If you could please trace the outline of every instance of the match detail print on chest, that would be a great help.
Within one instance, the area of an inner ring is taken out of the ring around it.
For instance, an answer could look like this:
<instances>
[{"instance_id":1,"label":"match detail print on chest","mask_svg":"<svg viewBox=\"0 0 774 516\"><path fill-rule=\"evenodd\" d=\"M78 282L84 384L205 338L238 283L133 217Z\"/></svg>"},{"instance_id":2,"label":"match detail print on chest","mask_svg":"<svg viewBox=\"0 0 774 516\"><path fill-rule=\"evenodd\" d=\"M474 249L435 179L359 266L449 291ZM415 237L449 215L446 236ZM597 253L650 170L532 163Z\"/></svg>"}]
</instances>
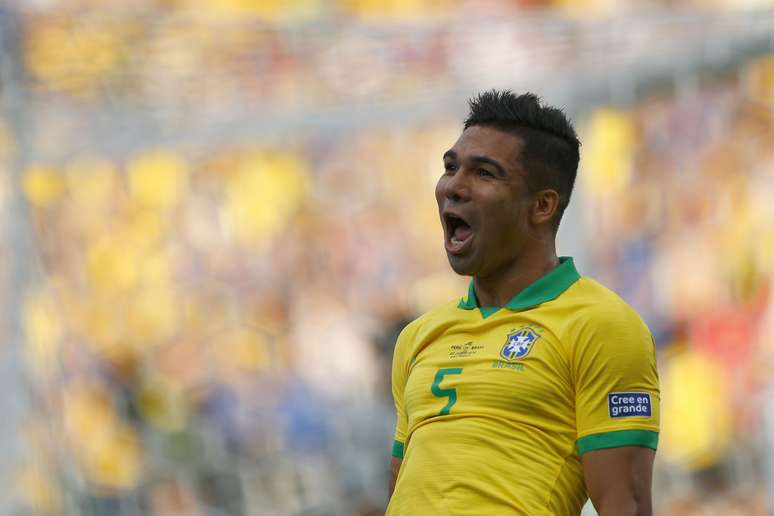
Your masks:
<instances>
[{"instance_id":1,"label":"match detail print on chest","mask_svg":"<svg viewBox=\"0 0 774 516\"><path fill-rule=\"evenodd\" d=\"M512 363L521 361L531 354L545 332L545 328L533 323L502 325L498 328L477 336L467 335L444 336L439 343L445 357L452 360L479 356L483 358L494 358L508 363Z\"/></svg>"}]
</instances>

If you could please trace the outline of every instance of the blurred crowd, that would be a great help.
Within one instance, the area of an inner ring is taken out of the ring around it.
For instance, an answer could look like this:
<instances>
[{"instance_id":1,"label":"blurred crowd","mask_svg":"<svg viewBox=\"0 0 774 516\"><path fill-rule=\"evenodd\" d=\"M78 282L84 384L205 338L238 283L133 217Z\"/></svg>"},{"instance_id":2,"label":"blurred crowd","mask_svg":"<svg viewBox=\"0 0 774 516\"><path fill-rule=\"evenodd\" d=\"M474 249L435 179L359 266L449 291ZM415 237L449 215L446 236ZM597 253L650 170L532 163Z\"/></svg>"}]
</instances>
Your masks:
<instances>
[{"instance_id":1,"label":"blurred crowd","mask_svg":"<svg viewBox=\"0 0 774 516\"><path fill-rule=\"evenodd\" d=\"M585 126L582 181L584 226L588 229L586 247L593 270L592 274L613 288L637 308L654 332L659 351L662 389L662 427L656 494L669 492L675 500L662 505L663 514L764 514L765 473L771 466L771 431L765 428L773 408L771 369L774 364L774 211L771 201L774 185L774 58L758 60L740 71L680 85L668 92L655 90L629 109L603 108L592 113Z\"/></svg>"},{"instance_id":2,"label":"blurred crowd","mask_svg":"<svg viewBox=\"0 0 774 516\"><path fill-rule=\"evenodd\" d=\"M681 1L677 2L596 0L489 0L485 2L465 0L293 0L177 0L129 2L59 1L17 2L24 9L0 8L0 23L23 34L16 50L25 70L31 117L38 119L33 136L36 155L57 161L94 145L120 154L133 145L137 133L179 143L183 133L189 145L253 138L256 132L276 136L293 123L319 128L317 120L335 117L342 126L351 118L387 117L407 102L424 112L453 93L520 84L537 87L608 74L627 64L659 58L688 59L681 54L700 41L722 58L737 42L759 33L768 36L770 15L762 16L746 10L729 17L728 7L765 4L760 0ZM435 112L447 112L445 104Z\"/></svg>"},{"instance_id":3,"label":"blurred crowd","mask_svg":"<svg viewBox=\"0 0 774 516\"><path fill-rule=\"evenodd\" d=\"M193 514L188 504L200 504L200 474L214 482L211 504L232 515L245 512L248 495L271 515L297 506L313 508L367 494L360 482L382 483L389 434L385 382L393 330L405 317L402 288L428 270L415 250L423 234L410 235L411 207L400 213L396 203L416 196L417 206L425 205L404 177L403 187L378 184L387 177L385 160L362 171L364 157L385 148L380 137L372 135L331 148L265 149L224 149L215 154L189 158L169 150L155 150L120 165L96 158L79 158L61 170L36 166L26 171L24 189L32 204L45 279L29 293L25 313L29 356L40 401L54 411L32 426L55 426L68 441L40 439L34 447L60 447L67 456L51 465L74 462L82 475L84 492L105 490L100 497L143 500L154 514ZM349 479L353 493L340 493L339 481ZM274 492L275 482L291 492ZM103 514L117 514L111 504ZM179 479L176 470L194 478ZM71 472L59 470L63 481Z\"/></svg>"},{"instance_id":4,"label":"blurred crowd","mask_svg":"<svg viewBox=\"0 0 774 516\"><path fill-rule=\"evenodd\" d=\"M606 48L610 61L635 59L709 30L695 20L666 24L657 32L600 31L577 12L614 12L613 2L515 2L524 6L559 6L565 9L497 23L498 10L514 7L498 1L479 19L473 2L359 1L287 3L234 1L144 2L91 12L88 2L38 2L22 11L0 10L4 22L23 20L19 56L33 132L26 151L14 147L22 123L5 116L0 133L3 200L10 196L12 163L26 162L19 179L34 236L34 257L24 257L32 276L22 306L24 373L29 406L23 434L27 451L3 509L14 515L369 515L383 512L393 420L388 378L394 338L406 322L435 304L464 294L466 282L448 271L432 193L444 152L460 133L459 105L422 124L379 123L390 114L376 111L372 125L350 129L331 122L326 132L282 130L290 116L326 117L325 109L409 99L420 104L454 84L499 86L528 69L536 80L550 80L577 60ZM643 314L659 345L664 421L654 493L659 515L765 514L765 409L774 349L774 208L774 57L648 90L634 102L591 109L577 119L583 146L577 198L583 271L615 289ZM486 39L463 34L468 23L494 24ZM487 55L510 55L508 74ZM361 24L341 24L345 17L366 20Z\"/></svg>"}]
</instances>

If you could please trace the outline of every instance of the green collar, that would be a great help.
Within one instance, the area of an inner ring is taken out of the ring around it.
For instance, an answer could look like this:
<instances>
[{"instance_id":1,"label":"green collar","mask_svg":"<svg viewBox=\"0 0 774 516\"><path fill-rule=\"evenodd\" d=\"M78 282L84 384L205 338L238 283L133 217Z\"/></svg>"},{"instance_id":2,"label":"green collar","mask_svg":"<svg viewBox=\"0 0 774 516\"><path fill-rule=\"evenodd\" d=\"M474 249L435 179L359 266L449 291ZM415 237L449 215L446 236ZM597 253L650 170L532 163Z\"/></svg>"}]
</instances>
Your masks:
<instances>
[{"instance_id":1,"label":"green collar","mask_svg":"<svg viewBox=\"0 0 774 516\"><path fill-rule=\"evenodd\" d=\"M506 308L516 311L531 308L556 298L580 278L571 257L560 257L560 265L528 286L506 304ZM471 279L467 298L462 298L457 308L469 310L476 308L480 308L484 318L498 311L501 307L479 307L474 287L474 281Z\"/></svg>"}]
</instances>

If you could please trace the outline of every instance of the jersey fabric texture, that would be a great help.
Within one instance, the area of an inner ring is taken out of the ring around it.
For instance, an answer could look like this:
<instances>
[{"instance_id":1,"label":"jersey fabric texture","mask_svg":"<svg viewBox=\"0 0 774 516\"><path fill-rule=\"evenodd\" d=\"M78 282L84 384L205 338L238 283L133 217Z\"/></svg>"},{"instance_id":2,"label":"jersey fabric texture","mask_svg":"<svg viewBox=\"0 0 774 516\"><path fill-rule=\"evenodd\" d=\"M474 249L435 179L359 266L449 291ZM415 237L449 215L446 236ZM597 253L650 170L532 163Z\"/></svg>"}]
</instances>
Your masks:
<instances>
[{"instance_id":1,"label":"jersey fabric texture","mask_svg":"<svg viewBox=\"0 0 774 516\"><path fill-rule=\"evenodd\" d=\"M393 456L403 458L395 489L387 510L387 516L444 515L577 515L588 497L582 474L581 455L592 450L634 445L657 449L659 422L659 389L653 338L643 321L621 298L592 279L579 276L571 258L562 257L559 266L522 291L503 308L480 308L472 282L467 297L435 308L409 324L397 339L393 362L392 386L397 416Z\"/></svg>"}]
</instances>

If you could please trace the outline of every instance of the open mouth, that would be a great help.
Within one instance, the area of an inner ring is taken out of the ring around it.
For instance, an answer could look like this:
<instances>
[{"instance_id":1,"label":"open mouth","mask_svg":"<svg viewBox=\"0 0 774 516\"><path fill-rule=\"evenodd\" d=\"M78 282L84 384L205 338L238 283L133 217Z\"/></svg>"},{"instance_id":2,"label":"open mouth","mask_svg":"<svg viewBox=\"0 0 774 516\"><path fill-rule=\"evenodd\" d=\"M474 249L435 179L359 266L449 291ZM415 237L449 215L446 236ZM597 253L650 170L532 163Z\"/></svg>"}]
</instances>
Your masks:
<instances>
[{"instance_id":1,"label":"open mouth","mask_svg":"<svg viewBox=\"0 0 774 516\"><path fill-rule=\"evenodd\" d=\"M458 254L463 252L469 245L473 236L473 230L466 220L455 214L447 213L443 216L446 229L446 250L451 253Z\"/></svg>"}]
</instances>

